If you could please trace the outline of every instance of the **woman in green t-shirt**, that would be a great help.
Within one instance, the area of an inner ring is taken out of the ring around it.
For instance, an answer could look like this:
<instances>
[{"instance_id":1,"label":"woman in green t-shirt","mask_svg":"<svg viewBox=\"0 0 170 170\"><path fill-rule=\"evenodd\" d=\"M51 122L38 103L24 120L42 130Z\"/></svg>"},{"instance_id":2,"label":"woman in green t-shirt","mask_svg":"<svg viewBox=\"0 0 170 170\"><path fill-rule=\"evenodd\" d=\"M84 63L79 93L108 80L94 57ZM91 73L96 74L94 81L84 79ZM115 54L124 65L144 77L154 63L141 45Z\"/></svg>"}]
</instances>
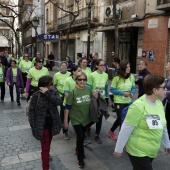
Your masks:
<instances>
[{"instance_id":1,"label":"woman in green t-shirt","mask_svg":"<svg viewBox=\"0 0 170 170\"><path fill-rule=\"evenodd\" d=\"M75 79L78 73L82 71L81 70L80 66L76 65L74 65L71 69L71 73L70 77L66 78L65 82L64 83L63 92L64 90L64 95L63 108L61 109L64 109L66 101L66 99L70 91L75 88L76 84L76 83ZM67 140L69 140L68 129L65 129L63 128L64 139ZM60 117L61 115L61 120L63 124L64 116L63 114L63 117L61 113ZM68 121L69 123L69 118Z\"/></svg>"},{"instance_id":2,"label":"woman in green t-shirt","mask_svg":"<svg viewBox=\"0 0 170 170\"><path fill-rule=\"evenodd\" d=\"M64 115L64 128L67 129L68 127L68 114L69 112L69 116L74 129L77 136L76 147L78 163L78 165L80 168L84 168L85 164L83 159L85 158L84 151L83 143L84 141L86 128L88 127L91 122L89 110L92 93L92 90L87 86L86 85L87 77L85 73L81 72L77 74L77 75L75 78L76 82L76 86L68 95L66 102L65 110ZM97 93L95 90L94 95L96 97L97 97Z\"/></svg>"},{"instance_id":3,"label":"woman in green t-shirt","mask_svg":"<svg viewBox=\"0 0 170 170\"><path fill-rule=\"evenodd\" d=\"M114 154L116 157L120 157L122 155L123 149L126 145L126 151L128 154L134 170L153 170L152 165L152 160L156 157L161 144L165 147L165 152L170 154L170 141L168 136L164 108L161 100L165 97L165 87L164 78L159 76L151 75L147 75L144 80L143 83L145 94L139 98L132 104L131 104L129 108L125 119L122 125L118 138L116 145Z\"/></svg>"},{"instance_id":4,"label":"woman in green t-shirt","mask_svg":"<svg viewBox=\"0 0 170 170\"><path fill-rule=\"evenodd\" d=\"M113 124L111 128L108 133L109 137L114 140L118 139L114 132L119 125L120 128L121 124L121 114L123 109L128 106L128 105L131 101L134 93L135 93L136 90L134 77L130 72L130 64L128 60L122 60L119 65L119 68L115 77L113 78L110 89L110 92L113 93L115 109L116 110L117 118L115 122Z\"/></svg>"},{"instance_id":5,"label":"woman in green t-shirt","mask_svg":"<svg viewBox=\"0 0 170 170\"><path fill-rule=\"evenodd\" d=\"M21 68L24 83L24 89L26 85L27 76L28 72L32 67L32 63L33 62L29 61L29 57L28 54L24 54L23 58L24 57L23 61L22 59L19 65L20 70Z\"/></svg>"}]
</instances>

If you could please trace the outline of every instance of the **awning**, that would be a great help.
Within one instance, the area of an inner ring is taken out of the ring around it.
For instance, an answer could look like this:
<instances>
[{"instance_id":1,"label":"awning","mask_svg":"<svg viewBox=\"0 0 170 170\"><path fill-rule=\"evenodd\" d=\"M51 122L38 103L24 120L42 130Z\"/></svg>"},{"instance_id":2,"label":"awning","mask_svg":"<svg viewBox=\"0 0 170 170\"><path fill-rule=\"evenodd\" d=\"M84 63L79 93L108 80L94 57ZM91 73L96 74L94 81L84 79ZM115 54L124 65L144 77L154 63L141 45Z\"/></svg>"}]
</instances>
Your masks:
<instances>
[{"instance_id":1,"label":"awning","mask_svg":"<svg viewBox=\"0 0 170 170\"><path fill-rule=\"evenodd\" d=\"M142 22L132 22L134 23L130 23L118 25L119 30L120 29L123 28L127 28L130 27L128 28L133 27L136 28L134 27L140 28L144 27L144 23ZM115 29L115 26L104 26L106 27L98 28L97 27L97 32L103 32L113 30Z\"/></svg>"}]
</instances>

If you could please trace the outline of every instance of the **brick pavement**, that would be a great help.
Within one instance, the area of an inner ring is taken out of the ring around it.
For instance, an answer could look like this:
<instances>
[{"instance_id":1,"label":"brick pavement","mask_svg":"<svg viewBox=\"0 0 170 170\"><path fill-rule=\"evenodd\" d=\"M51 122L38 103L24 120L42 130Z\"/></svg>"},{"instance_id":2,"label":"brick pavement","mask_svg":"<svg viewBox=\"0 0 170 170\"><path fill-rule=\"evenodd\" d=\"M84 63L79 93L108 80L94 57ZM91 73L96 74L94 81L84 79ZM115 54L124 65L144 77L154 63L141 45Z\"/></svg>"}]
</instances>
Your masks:
<instances>
[{"instance_id":1,"label":"brick pavement","mask_svg":"<svg viewBox=\"0 0 170 170\"><path fill-rule=\"evenodd\" d=\"M39 142L32 137L31 131L28 122L27 117L24 113L24 110L26 102L25 100L21 101L21 107L17 106L16 102L10 102L9 93L7 88L5 103L0 103L0 170L42 170L41 166L40 151L41 150ZM115 119L115 113L110 112L111 115L108 120L103 120L103 124L101 133L101 137L103 141L102 145L96 144L93 140L95 126L93 125L91 130L91 134L92 144L85 148L86 160L85 158L86 168L84 169L93 170L131 170L132 168L130 162L126 153L123 153L122 158L118 159L112 156L114 149L115 145L115 141L108 138L107 132ZM52 170L78 170L77 161L75 154L74 156L75 142L75 134L73 130L71 124L69 127L69 134L71 139L67 141L63 140L62 133L54 137L51 146L51 153L53 160L50 166ZM153 162L154 170L170 170L170 156L166 155L163 151L161 148L157 157ZM54 72L50 73L54 75ZM115 132L118 134L118 131Z\"/></svg>"}]
</instances>

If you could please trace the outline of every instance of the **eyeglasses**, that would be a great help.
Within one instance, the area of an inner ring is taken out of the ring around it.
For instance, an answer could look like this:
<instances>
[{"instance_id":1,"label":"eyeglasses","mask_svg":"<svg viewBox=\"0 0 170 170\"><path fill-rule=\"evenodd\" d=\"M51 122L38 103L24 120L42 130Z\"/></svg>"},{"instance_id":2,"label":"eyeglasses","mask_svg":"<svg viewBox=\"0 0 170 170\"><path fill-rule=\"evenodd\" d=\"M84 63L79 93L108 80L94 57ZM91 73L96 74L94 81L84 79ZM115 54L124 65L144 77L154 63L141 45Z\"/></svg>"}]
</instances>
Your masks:
<instances>
[{"instance_id":1,"label":"eyeglasses","mask_svg":"<svg viewBox=\"0 0 170 170\"><path fill-rule=\"evenodd\" d=\"M76 79L79 81L87 81L87 79L83 78L85 79L81 78Z\"/></svg>"},{"instance_id":2,"label":"eyeglasses","mask_svg":"<svg viewBox=\"0 0 170 170\"><path fill-rule=\"evenodd\" d=\"M43 61L38 61L39 63L43 63Z\"/></svg>"},{"instance_id":3,"label":"eyeglasses","mask_svg":"<svg viewBox=\"0 0 170 170\"><path fill-rule=\"evenodd\" d=\"M98 65L101 66L106 66L104 65Z\"/></svg>"}]
</instances>

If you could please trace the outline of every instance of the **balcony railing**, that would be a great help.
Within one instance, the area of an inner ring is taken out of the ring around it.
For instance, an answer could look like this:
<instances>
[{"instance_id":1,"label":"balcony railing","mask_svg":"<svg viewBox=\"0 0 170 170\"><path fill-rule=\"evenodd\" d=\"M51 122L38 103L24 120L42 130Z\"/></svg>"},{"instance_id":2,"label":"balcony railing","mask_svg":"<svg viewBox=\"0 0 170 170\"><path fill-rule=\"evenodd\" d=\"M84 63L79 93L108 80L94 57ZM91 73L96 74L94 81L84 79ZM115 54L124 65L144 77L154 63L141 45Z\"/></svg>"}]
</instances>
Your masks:
<instances>
[{"instance_id":1,"label":"balcony railing","mask_svg":"<svg viewBox=\"0 0 170 170\"><path fill-rule=\"evenodd\" d=\"M164 10L165 11L170 10L170 0L157 0L157 10Z\"/></svg>"},{"instance_id":2,"label":"balcony railing","mask_svg":"<svg viewBox=\"0 0 170 170\"><path fill-rule=\"evenodd\" d=\"M84 24L86 24L88 20L88 8L85 8L81 9L78 17L76 17L76 19L73 24L73 27L76 26ZM65 28L69 27L70 22L72 21L73 17L71 14L68 14L58 19L58 29L65 29ZM97 13L97 8L94 8L92 11L92 12L91 16L96 19L92 22L96 22L99 20L95 20L98 18L96 17L95 17ZM92 18L91 20L93 20Z\"/></svg>"}]
</instances>

